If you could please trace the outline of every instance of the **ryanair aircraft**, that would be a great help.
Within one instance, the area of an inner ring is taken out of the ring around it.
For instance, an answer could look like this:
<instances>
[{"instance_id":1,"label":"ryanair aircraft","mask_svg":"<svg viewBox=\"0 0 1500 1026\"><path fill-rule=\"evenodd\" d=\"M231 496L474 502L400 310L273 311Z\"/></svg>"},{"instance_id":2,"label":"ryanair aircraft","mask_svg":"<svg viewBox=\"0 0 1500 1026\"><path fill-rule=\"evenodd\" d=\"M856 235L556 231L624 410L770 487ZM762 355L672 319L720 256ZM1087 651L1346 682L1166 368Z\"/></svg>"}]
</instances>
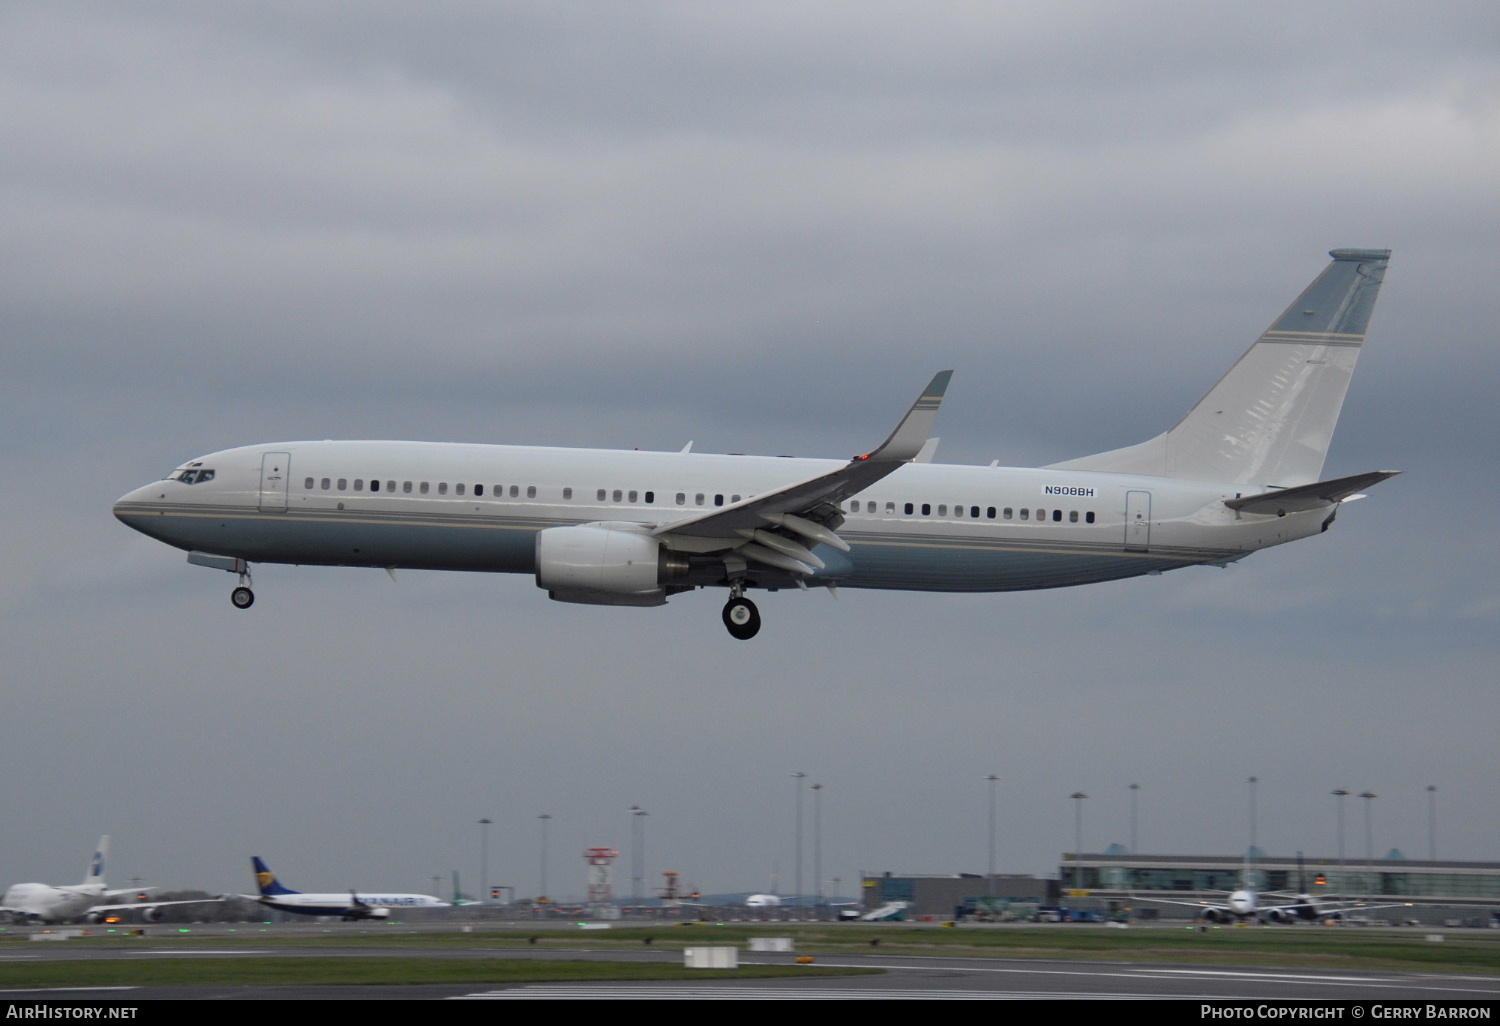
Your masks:
<instances>
[{"instance_id":1,"label":"ryanair aircraft","mask_svg":"<svg viewBox=\"0 0 1500 1026\"><path fill-rule=\"evenodd\" d=\"M1041 468L932 464L930 433L952 372L937 374L882 446L846 461L674 452L648 452L390 441L304 441L252 445L199 457L117 501L113 513L128 526L188 552L187 562L238 574L231 602L242 610L254 603L249 570L253 562L525 573L558 602L657 607L676 594L710 586L728 590L722 621L735 639L754 638L762 620L748 592L815 587L987 592L1083 585L1206 564L1223 566L1254 551L1327 531L1341 504L1395 473L1381 470L1323 481L1321 471L1391 251L1338 248L1330 265L1175 426L1146 442Z\"/></svg>"},{"instance_id":2,"label":"ryanair aircraft","mask_svg":"<svg viewBox=\"0 0 1500 1026\"><path fill-rule=\"evenodd\" d=\"M419 894L359 893L351 889L347 895L340 893L305 893L290 889L281 884L262 859L257 856L251 859L259 894L241 896L278 911L316 916L339 916L345 921L389 918L392 910L401 911L416 908L449 907L447 903L432 896Z\"/></svg>"}]
</instances>

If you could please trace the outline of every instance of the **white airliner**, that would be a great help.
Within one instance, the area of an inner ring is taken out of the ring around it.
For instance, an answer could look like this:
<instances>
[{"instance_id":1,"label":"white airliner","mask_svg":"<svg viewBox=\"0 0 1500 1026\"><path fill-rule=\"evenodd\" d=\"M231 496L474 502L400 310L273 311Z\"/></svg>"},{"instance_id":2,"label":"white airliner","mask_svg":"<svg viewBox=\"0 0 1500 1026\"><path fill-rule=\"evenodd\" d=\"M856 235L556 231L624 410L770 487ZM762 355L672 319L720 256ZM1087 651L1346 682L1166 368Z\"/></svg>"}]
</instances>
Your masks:
<instances>
[{"instance_id":1,"label":"white airliner","mask_svg":"<svg viewBox=\"0 0 1500 1026\"><path fill-rule=\"evenodd\" d=\"M56 886L40 883L23 883L9 886L0 902L0 915L31 922L53 923L82 918L92 922L101 921L113 913L132 913L151 920L158 918L157 909L168 905L201 904L220 899L206 899L165 902L137 902L113 905L101 904L113 898L143 893L141 889L109 890L105 882L105 866L111 838L107 835L100 838L82 882L75 885Z\"/></svg>"},{"instance_id":2,"label":"white airliner","mask_svg":"<svg viewBox=\"0 0 1500 1026\"><path fill-rule=\"evenodd\" d=\"M1329 902L1319 900L1306 893L1298 895L1294 901L1269 906L1260 904L1261 898L1275 895L1262 895L1249 888L1243 888L1230 893L1224 903L1205 901L1194 902L1178 901L1133 895L1136 900L1193 907L1199 910L1198 917L1212 923L1223 924L1254 919L1279 924L1290 924L1300 922L1319 922L1342 919L1351 912L1407 906L1411 903L1396 903L1373 905L1352 901Z\"/></svg>"},{"instance_id":3,"label":"white airliner","mask_svg":"<svg viewBox=\"0 0 1500 1026\"><path fill-rule=\"evenodd\" d=\"M1395 473L1384 470L1320 481L1323 464L1389 257L1389 250L1339 249L1328 267L1174 428L1139 444L1036 469L933 464L927 442L951 372L939 372L881 447L847 461L654 452L385 441L306 441L255 445L208 454L119 499L113 513L130 527L188 552L188 562L239 574L231 599L239 609L252 605L252 562L526 573L556 601L657 607L674 594L711 586L729 590L722 618L732 636L747 640L760 630L760 614L746 592L808 586L975 592L1041 589L1108 581L1197 565L1224 565L1260 549L1318 534L1330 527L1341 503Z\"/></svg>"},{"instance_id":4,"label":"white airliner","mask_svg":"<svg viewBox=\"0 0 1500 1026\"><path fill-rule=\"evenodd\" d=\"M782 896L771 893L756 893L745 896L744 905L749 908L764 908L781 907L784 903Z\"/></svg>"},{"instance_id":5,"label":"white airliner","mask_svg":"<svg viewBox=\"0 0 1500 1026\"><path fill-rule=\"evenodd\" d=\"M421 894L361 893L351 890L347 893L305 893L292 890L282 885L259 857L253 857L252 862L259 895L244 895L249 899L279 911L317 916L339 916L346 921L389 918L392 910L401 911L417 908L449 907L447 903L433 896Z\"/></svg>"}]
</instances>

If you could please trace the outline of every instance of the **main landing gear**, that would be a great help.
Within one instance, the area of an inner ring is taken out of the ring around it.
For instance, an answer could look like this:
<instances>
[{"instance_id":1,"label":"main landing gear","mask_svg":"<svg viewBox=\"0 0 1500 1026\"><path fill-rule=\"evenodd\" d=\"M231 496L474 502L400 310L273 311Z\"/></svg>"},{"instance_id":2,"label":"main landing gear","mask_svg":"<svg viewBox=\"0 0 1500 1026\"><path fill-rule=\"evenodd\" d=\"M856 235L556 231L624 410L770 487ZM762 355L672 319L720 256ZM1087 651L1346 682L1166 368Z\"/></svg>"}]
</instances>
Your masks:
<instances>
[{"instance_id":1,"label":"main landing gear","mask_svg":"<svg viewBox=\"0 0 1500 1026\"><path fill-rule=\"evenodd\" d=\"M739 640L749 640L759 632L761 625L761 617L754 603L741 595L735 595L726 604L722 613L722 619L731 636Z\"/></svg>"},{"instance_id":2,"label":"main landing gear","mask_svg":"<svg viewBox=\"0 0 1500 1026\"><path fill-rule=\"evenodd\" d=\"M231 601L234 607L241 610L250 608L254 602L254 594L250 586L252 582L248 564L238 560L239 585L231 591Z\"/></svg>"}]
</instances>

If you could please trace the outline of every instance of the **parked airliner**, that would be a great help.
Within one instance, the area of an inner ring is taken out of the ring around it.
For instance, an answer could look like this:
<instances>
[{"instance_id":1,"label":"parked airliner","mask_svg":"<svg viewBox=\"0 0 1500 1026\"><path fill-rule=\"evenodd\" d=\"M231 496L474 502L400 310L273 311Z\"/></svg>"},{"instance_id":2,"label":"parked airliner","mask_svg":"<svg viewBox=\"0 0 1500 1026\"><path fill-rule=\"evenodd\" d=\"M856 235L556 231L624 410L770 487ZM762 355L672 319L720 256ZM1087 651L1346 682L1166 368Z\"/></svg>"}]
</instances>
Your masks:
<instances>
[{"instance_id":1,"label":"parked airliner","mask_svg":"<svg viewBox=\"0 0 1500 1026\"><path fill-rule=\"evenodd\" d=\"M29 922L56 923L81 918L97 922L112 913L133 913L147 919L157 919L156 909L167 905L200 904L220 899L206 899L164 902L137 902L113 905L102 904L110 899L142 893L141 889L109 890L105 882L105 866L111 838L107 835L100 838L95 852L91 858L83 881L75 885L54 886L42 883L23 883L9 886L0 902L0 915Z\"/></svg>"},{"instance_id":2,"label":"parked airliner","mask_svg":"<svg viewBox=\"0 0 1500 1026\"><path fill-rule=\"evenodd\" d=\"M1189 902L1132 895L1137 900L1190 907L1199 909L1198 917L1211 923L1222 924L1253 920L1282 924L1338 920L1353 912L1396 907L1409 907L1411 903L1395 903L1372 905L1356 901L1326 902L1305 893L1297 895L1293 901L1272 905L1261 905L1261 898L1279 896L1260 893L1246 887L1230 893L1222 903L1207 901Z\"/></svg>"},{"instance_id":3,"label":"parked airliner","mask_svg":"<svg viewBox=\"0 0 1500 1026\"><path fill-rule=\"evenodd\" d=\"M847 461L654 452L385 441L303 441L246 446L199 457L117 501L113 513L130 527L188 552L188 562L238 574L230 599L241 610L254 603L249 567L255 562L525 573L558 602L658 607L674 594L712 586L729 590L721 618L734 638L749 639L760 629L760 614L746 592L808 586L974 592L1040 589L1108 581L1197 565L1225 565L1260 549L1319 534L1332 524L1341 504L1395 473L1383 470L1322 481L1323 465L1387 264L1390 250L1337 249L1326 269L1174 427L1145 442L1036 469L930 463L929 435L952 372L938 373L881 447Z\"/></svg>"},{"instance_id":4,"label":"parked airliner","mask_svg":"<svg viewBox=\"0 0 1500 1026\"><path fill-rule=\"evenodd\" d=\"M361 893L351 890L347 893L303 893L282 886L260 857L251 857L259 894L243 896L278 911L317 916L339 916L346 921L389 918L393 909L399 911L420 908L448 907L448 903L429 895L415 894Z\"/></svg>"}]
</instances>

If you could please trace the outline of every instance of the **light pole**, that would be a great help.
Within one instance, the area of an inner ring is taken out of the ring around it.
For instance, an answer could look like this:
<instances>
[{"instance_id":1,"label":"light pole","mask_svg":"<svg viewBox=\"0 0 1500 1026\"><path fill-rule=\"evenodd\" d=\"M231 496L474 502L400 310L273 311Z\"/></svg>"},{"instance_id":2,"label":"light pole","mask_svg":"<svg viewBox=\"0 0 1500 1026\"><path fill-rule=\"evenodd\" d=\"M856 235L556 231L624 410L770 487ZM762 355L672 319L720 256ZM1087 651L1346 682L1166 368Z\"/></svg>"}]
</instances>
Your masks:
<instances>
[{"instance_id":1,"label":"light pole","mask_svg":"<svg viewBox=\"0 0 1500 1026\"><path fill-rule=\"evenodd\" d=\"M1343 799L1352 793L1346 789L1339 788L1330 793L1336 798L1337 822L1337 855L1339 867L1339 892L1338 896L1342 899L1347 897L1346 888L1346 875L1344 845L1344 816Z\"/></svg>"},{"instance_id":2,"label":"light pole","mask_svg":"<svg viewBox=\"0 0 1500 1026\"><path fill-rule=\"evenodd\" d=\"M540 885L538 895L541 904L548 901L547 880L548 856L547 833L548 821L552 818L549 814L543 813L538 816L540 823Z\"/></svg>"},{"instance_id":3,"label":"light pole","mask_svg":"<svg viewBox=\"0 0 1500 1026\"><path fill-rule=\"evenodd\" d=\"M1249 813L1250 835L1249 844L1250 850L1247 854L1247 860L1256 847L1257 839L1257 786L1259 782L1258 777L1252 775L1247 781L1249 788Z\"/></svg>"},{"instance_id":4,"label":"light pole","mask_svg":"<svg viewBox=\"0 0 1500 1026\"><path fill-rule=\"evenodd\" d=\"M1069 798L1075 801L1075 844L1074 848L1075 860L1082 851L1083 844L1082 817L1083 801L1087 799L1088 795L1080 791L1071 794ZM1075 878L1081 871L1075 865Z\"/></svg>"},{"instance_id":5,"label":"light pole","mask_svg":"<svg viewBox=\"0 0 1500 1026\"><path fill-rule=\"evenodd\" d=\"M482 818L477 822L481 827L481 842L480 891L480 900L482 904L487 902L489 897L489 891L487 879L487 836L488 828L492 823L492 819Z\"/></svg>"},{"instance_id":6,"label":"light pole","mask_svg":"<svg viewBox=\"0 0 1500 1026\"><path fill-rule=\"evenodd\" d=\"M1131 794L1130 847L1131 855L1139 854L1137 828L1137 800L1140 787L1139 783L1130 783L1129 788Z\"/></svg>"},{"instance_id":7,"label":"light pole","mask_svg":"<svg viewBox=\"0 0 1500 1026\"><path fill-rule=\"evenodd\" d=\"M642 892L644 857L644 819L648 814L643 808L633 805L629 810L632 816L633 854L633 899L638 906L644 898Z\"/></svg>"},{"instance_id":8,"label":"light pole","mask_svg":"<svg viewBox=\"0 0 1500 1026\"><path fill-rule=\"evenodd\" d=\"M988 836L988 861L987 865L988 893L993 898L996 894L996 785L1000 777L991 773L984 778L989 783Z\"/></svg>"},{"instance_id":9,"label":"light pole","mask_svg":"<svg viewBox=\"0 0 1500 1026\"><path fill-rule=\"evenodd\" d=\"M794 839L795 847L794 861L795 871L795 884L794 901L800 901L802 889L802 855L803 851L802 836L802 780L806 778L806 773L798 771L790 775L794 779L795 795L795 835Z\"/></svg>"},{"instance_id":10,"label":"light pole","mask_svg":"<svg viewBox=\"0 0 1500 1026\"><path fill-rule=\"evenodd\" d=\"M823 895L821 868L821 792L825 786L820 783L810 785L813 795L814 864L815 888L814 920L820 918Z\"/></svg>"},{"instance_id":11,"label":"light pole","mask_svg":"<svg viewBox=\"0 0 1500 1026\"><path fill-rule=\"evenodd\" d=\"M1373 875L1372 816L1372 800L1379 796L1368 790L1358 795L1365 801L1365 836L1366 866L1367 874L1365 890L1367 897L1371 891L1374 879Z\"/></svg>"},{"instance_id":12,"label":"light pole","mask_svg":"<svg viewBox=\"0 0 1500 1026\"><path fill-rule=\"evenodd\" d=\"M1436 785L1427 785L1425 789L1428 795L1428 817L1429 861L1437 861L1436 795L1437 789Z\"/></svg>"}]
</instances>

